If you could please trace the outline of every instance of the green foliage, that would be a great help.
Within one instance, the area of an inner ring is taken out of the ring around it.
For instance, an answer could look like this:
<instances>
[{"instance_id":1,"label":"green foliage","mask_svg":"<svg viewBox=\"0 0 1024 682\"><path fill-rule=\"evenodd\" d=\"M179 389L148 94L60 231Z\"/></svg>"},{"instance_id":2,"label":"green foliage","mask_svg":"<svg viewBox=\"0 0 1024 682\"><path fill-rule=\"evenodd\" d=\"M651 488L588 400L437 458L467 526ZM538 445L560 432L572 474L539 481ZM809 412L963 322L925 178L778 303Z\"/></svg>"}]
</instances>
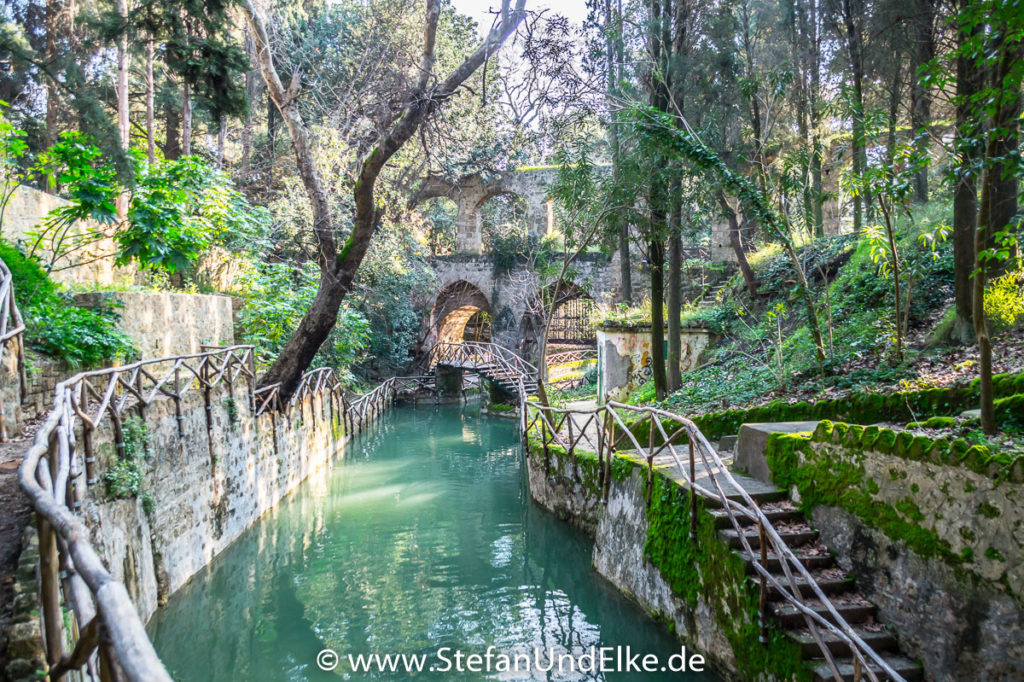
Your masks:
<instances>
[{"instance_id":1,"label":"green foliage","mask_svg":"<svg viewBox=\"0 0 1024 682\"><path fill-rule=\"evenodd\" d=\"M173 161L158 161L151 165L136 152L136 175L128 210L127 222L115 235L119 248L117 263L121 265L136 261L142 269L162 270L170 273L186 270L213 244L222 242L228 245L244 246L251 243L261 232L262 225L269 220L265 209L251 206L224 172L208 166L197 157L182 157Z\"/></svg>"},{"instance_id":2,"label":"green foliage","mask_svg":"<svg viewBox=\"0 0 1024 682\"><path fill-rule=\"evenodd\" d=\"M621 302L617 304L601 317L598 321L599 326L626 328L632 328L649 327L651 323L651 300L647 298L635 304Z\"/></svg>"},{"instance_id":3,"label":"green foliage","mask_svg":"<svg viewBox=\"0 0 1024 682\"><path fill-rule=\"evenodd\" d=\"M2 221L3 213L12 194L26 179L27 174L23 166L23 160L27 153L29 147L25 141L26 132L10 122L7 113L8 104L0 99L0 234L2 234Z\"/></svg>"},{"instance_id":4,"label":"green foliage","mask_svg":"<svg viewBox=\"0 0 1024 682\"><path fill-rule=\"evenodd\" d=\"M301 320L316 294L319 272L314 264L308 262L300 269L285 263L267 263L244 275L243 281L246 298L240 314L241 341L255 345L258 368L265 369L279 353ZM343 308L331 333L314 360L312 367L329 366L335 368L343 377L348 374L350 365L359 358L369 343L371 336L370 325L362 314L349 308Z\"/></svg>"},{"instance_id":5,"label":"green foliage","mask_svg":"<svg viewBox=\"0 0 1024 682\"><path fill-rule=\"evenodd\" d=\"M150 442L150 435L143 419L134 415L125 420L122 426L123 443L119 458L111 465L103 477L108 497L115 500L139 497L147 514L153 511L153 498L148 490L146 477L148 473L146 459Z\"/></svg>"},{"instance_id":6,"label":"green foliage","mask_svg":"<svg viewBox=\"0 0 1024 682\"><path fill-rule=\"evenodd\" d=\"M792 294L797 275L791 260L781 247L774 244L770 244L757 252L758 257L749 259L759 283L759 292L770 298ZM845 261L853 250L853 246L856 239L855 235L843 235L836 237L817 240L797 248L798 256L809 280L821 279L824 274L835 272Z\"/></svg>"},{"instance_id":7,"label":"green foliage","mask_svg":"<svg viewBox=\"0 0 1024 682\"><path fill-rule=\"evenodd\" d=\"M366 349L367 353L359 358L357 369L363 374L401 374L411 361L411 351L419 340L424 292L437 291L436 274L420 259L421 249L403 224L392 224L387 231L376 236L357 273L355 290L349 299L349 305L364 316L373 332Z\"/></svg>"},{"instance_id":8,"label":"green foliage","mask_svg":"<svg viewBox=\"0 0 1024 682\"><path fill-rule=\"evenodd\" d=\"M984 300L985 313L995 328L1007 329L1012 328L1024 319L1024 262L1019 262L1016 268L1005 274L988 282L986 289Z\"/></svg>"},{"instance_id":9,"label":"green foliage","mask_svg":"<svg viewBox=\"0 0 1024 682\"><path fill-rule=\"evenodd\" d=\"M14 293L16 302L23 313L33 306L52 301L57 295L57 287L37 261L28 257L15 247L0 239L0 257L11 271L14 283Z\"/></svg>"},{"instance_id":10,"label":"green foliage","mask_svg":"<svg viewBox=\"0 0 1024 682\"><path fill-rule=\"evenodd\" d=\"M59 294L58 289L39 263L8 244L0 240L0 256L12 272L16 300L26 322L26 344L45 354L60 358L76 367L96 367L113 360L125 360L134 356L137 351L132 340L115 326L118 319L117 311L107 305L91 310L74 306L69 299Z\"/></svg>"},{"instance_id":11,"label":"green foliage","mask_svg":"<svg viewBox=\"0 0 1024 682\"><path fill-rule=\"evenodd\" d=\"M951 416L975 407L979 395L978 380L968 384L950 387L890 393L854 392L842 398L809 402L805 401L791 403L779 400L758 407L702 413L692 418L708 439L716 439L737 433L741 424L751 422L800 421L838 419L861 424L869 424L880 421L915 421L920 416ZM993 387L996 398L1007 399L1005 412L1010 418L1014 396L1024 392L1024 374L1001 374L993 377ZM734 380L713 374L705 379L709 393ZM715 367L707 366L690 374L709 373ZM745 395L744 390L741 386L739 395Z\"/></svg>"},{"instance_id":12,"label":"green foliage","mask_svg":"<svg viewBox=\"0 0 1024 682\"><path fill-rule=\"evenodd\" d=\"M922 422L911 422L906 425L908 429L920 428L939 429L952 428L956 422L953 417L945 416L934 416Z\"/></svg>"},{"instance_id":13,"label":"green foliage","mask_svg":"<svg viewBox=\"0 0 1024 682\"><path fill-rule=\"evenodd\" d=\"M119 317L115 309L109 306L102 306L96 309L86 309L74 306L62 299L57 299L29 307L24 315L29 321L27 340L30 346L48 355L61 358L74 367L96 367L112 361L130 359L137 351L132 340L115 326Z\"/></svg>"},{"instance_id":14,"label":"green foliage","mask_svg":"<svg viewBox=\"0 0 1024 682\"><path fill-rule=\"evenodd\" d=\"M526 234L516 229L498 229L491 233L489 244L489 251L496 274L506 273L519 266L523 265L539 245L539 241L535 236Z\"/></svg>"}]
</instances>

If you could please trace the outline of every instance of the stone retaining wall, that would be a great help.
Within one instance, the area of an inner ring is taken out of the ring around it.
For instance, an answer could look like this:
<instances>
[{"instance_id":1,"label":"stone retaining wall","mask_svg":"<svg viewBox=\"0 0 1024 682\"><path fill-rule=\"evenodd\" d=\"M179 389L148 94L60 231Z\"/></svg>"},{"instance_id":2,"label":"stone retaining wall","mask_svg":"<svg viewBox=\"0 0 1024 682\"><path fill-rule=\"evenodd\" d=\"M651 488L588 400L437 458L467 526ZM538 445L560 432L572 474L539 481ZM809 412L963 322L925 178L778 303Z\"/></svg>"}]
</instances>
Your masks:
<instances>
[{"instance_id":1,"label":"stone retaining wall","mask_svg":"<svg viewBox=\"0 0 1024 682\"><path fill-rule=\"evenodd\" d=\"M111 255L115 249L112 238L104 238L75 253L73 260L64 257L56 261L50 276L54 281L64 284L85 284L92 287L112 285L120 281L131 281L135 275L135 269L128 267L115 267ZM22 185L15 190L4 210L1 237L8 243L29 249L35 244L36 238L32 236L51 211L70 204L68 200ZM95 223L78 223L72 227L72 235L89 233L99 228ZM40 245L38 253L46 263L52 256L45 239Z\"/></svg>"},{"instance_id":2,"label":"stone retaining wall","mask_svg":"<svg viewBox=\"0 0 1024 682\"><path fill-rule=\"evenodd\" d=\"M922 661L927 678L938 680L1002 680L1024 678L1024 495L1024 476L1020 460L1010 466L993 457L982 467L974 450L959 450L947 443L901 433L892 438L889 431L822 422L813 435L772 434L765 452L776 483L788 488L810 513L813 524L842 567L857 576L858 589L879 608L881 617L895 626L907 651Z\"/></svg>"},{"instance_id":3,"label":"stone retaining wall","mask_svg":"<svg viewBox=\"0 0 1024 682\"><path fill-rule=\"evenodd\" d=\"M857 576L858 589L878 607L881 618L894 626L907 650L920 659L928 679L941 682L1014 680L1024 678L1024 616L1020 603L990 582L973 580L943 560L918 554L901 541L894 541L881 532L866 525L851 513L834 507L816 507L812 515L813 524L820 530L822 541L836 554L839 565Z\"/></svg>"},{"instance_id":4,"label":"stone retaining wall","mask_svg":"<svg viewBox=\"0 0 1024 682\"><path fill-rule=\"evenodd\" d=\"M780 680L805 679L808 674L798 649L771 624L767 646L758 642L757 589L747 577L742 560L718 537L715 522L698 498L698 541L689 540L689 506L687 492L656 469L649 483L646 465L618 455L611 465L607 502L602 502L596 456L579 451L571 458L559 447L549 445L547 455L535 437L530 443L527 461L531 497L554 514L589 533L594 538L593 563L596 570L690 647L694 647L724 679L751 680ZM649 487L653 498L648 505Z\"/></svg>"},{"instance_id":5,"label":"stone retaining wall","mask_svg":"<svg viewBox=\"0 0 1024 682\"><path fill-rule=\"evenodd\" d=\"M202 345L234 345L234 327L232 299L228 296L158 292L130 292L112 291L75 294L76 305L91 309L103 305L115 305L120 318L117 326L130 337L139 349L141 360L199 353Z\"/></svg>"},{"instance_id":6,"label":"stone retaining wall","mask_svg":"<svg viewBox=\"0 0 1024 682\"><path fill-rule=\"evenodd\" d=\"M0 676L12 682L26 682L46 679L46 675L39 672L46 669L45 653L41 621L39 615L38 585L36 568L39 561L38 537L34 525L29 525L25 530L12 591L13 598L11 622L6 633L7 666Z\"/></svg>"},{"instance_id":7,"label":"stone retaining wall","mask_svg":"<svg viewBox=\"0 0 1024 682\"><path fill-rule=\"evenodd\" d=\"M201 394L192 394L182 401L184 438L180 438L172 400L155 403L146 410L145 422L150 440L145 489L151 497L151 505L145 504L143 497L113 500L106 494L105 476L114 462L114 450L109 421L96 432L98 482L89 486L81 512L93 532L93 542L115 578L124 582L141 616L146 621L162 602L312 473L330 465L347 442L338 419L331 421L329 405L319 397L310 399L287 415L265 414L253 419L244 385L231 390L224 386L212 392L211 427L208 431Z\"/></svg>"},{"instance_id":8,"label":"stone retaining wall","mask_svg":"<svg viewBox=\"0 0 1024 682\"><path fill-rule=\"evenodd\" d=\"M21 385L18 368L17 349L21 339L10 339L6 347L0 347L0 407L3 411L5 436L10 437L18 433L23 419L20 407L22 399Z\"/></svg>"}]
</instances>

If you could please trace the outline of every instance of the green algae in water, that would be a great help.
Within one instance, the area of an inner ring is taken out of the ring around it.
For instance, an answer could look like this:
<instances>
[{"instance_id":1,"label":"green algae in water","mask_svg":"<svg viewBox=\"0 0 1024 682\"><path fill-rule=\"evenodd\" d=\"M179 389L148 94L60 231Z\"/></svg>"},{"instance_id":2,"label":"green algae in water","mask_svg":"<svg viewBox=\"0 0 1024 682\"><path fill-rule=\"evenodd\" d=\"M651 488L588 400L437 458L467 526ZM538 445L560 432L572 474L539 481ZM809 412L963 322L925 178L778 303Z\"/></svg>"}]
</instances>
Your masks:
<instances>
[{"instance_id":1,"label":"green algae in water","mask_svg":"<svg viewBox=\"0 0 1024 682\"><path fill-rule=\"evenodd\" d=\"M433 654L443 646L469 653L529 651L536 647L587 651L590 647L619 646L666 660L680 649L674 637L611 587L592 569L590 540L532 503L525 485L516 423L478 417L473 410L449 407L437 409L398 409L350 446L344 460L318 472L173 596L148 625L159 655L179 682L280 681L362 679L486 679L484 673L353 673L344 662L331 673L316 668L316 655L326 647L345 654ZM604 675L538 675L537 679L712 680L711 674L608 673ZM493 672L490 679L525 679Z\"/></svg>"}]
</instances>

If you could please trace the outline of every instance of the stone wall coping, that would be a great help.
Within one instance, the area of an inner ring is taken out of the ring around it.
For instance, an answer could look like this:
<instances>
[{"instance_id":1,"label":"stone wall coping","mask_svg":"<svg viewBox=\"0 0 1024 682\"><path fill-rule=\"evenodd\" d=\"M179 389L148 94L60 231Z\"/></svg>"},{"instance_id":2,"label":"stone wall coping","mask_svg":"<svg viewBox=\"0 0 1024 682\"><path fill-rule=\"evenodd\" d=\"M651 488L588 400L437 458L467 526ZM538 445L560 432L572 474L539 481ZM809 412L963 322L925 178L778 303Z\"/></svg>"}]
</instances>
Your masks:
<instances>
[{"instance_id":1,"label":"stone wall coping","mask_svg":"<svg viewBox=\"0 0 1024 682\"><path fill-rule=\"evenodd\" d=\"M651 324L645 324L629 325L625 324L611 324L598 324L597 331L610 332L645 333L651 333ZM693 327L683 326L679 329L681 333L701 333L710 334L714 333L710 329L703 327ZM668 333L667 325L664 333Z\"/></svg>"}]
</instances>

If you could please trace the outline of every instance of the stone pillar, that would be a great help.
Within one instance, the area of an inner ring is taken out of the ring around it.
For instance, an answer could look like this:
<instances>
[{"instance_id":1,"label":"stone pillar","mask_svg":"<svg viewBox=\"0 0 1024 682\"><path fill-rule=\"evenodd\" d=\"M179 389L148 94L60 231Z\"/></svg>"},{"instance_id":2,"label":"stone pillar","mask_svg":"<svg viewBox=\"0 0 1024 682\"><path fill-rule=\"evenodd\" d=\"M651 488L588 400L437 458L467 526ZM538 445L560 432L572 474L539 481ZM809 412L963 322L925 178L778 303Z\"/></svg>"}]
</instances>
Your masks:
<instances>
[{"instance_id":1,"label":"stone pillar","mask_svg":"<svg viewBox=\"0 0 1024 682\"><path fill-rule=\"evenodd\" d=\"M476 205L475 197L464 196L460 198L457 204L458 208L456 230L456 253L472 253L477 254L482 252L482 240L480 215Z\"/></svg>"},{"instance_id":2,"label":"stone pillar","mask_svg":"<svg viewBox=\"0 0 1024 682\"><path fill-rule=\"evenodd\" d=\"M462 370L454 368L437 366L435 369L435 380L438 391L441 398L460 398L462 394L462 385L463 383Z\"/></svg>"},{"instance_id":3,"label":"stone pillar","mask_svg":"<svg viewBox=\"0 0 1024 682\"><path fill-rule=\"evenodd\" d=\"M543 238L550 235L553 212L547 201L542 197L532 197L528 200L527 207L528 214L527 217L529 234L538 238Z\"/></svg>"},{"instance_id":4,"label":"stone pillar","mask_svg":"<svg viewBox=\"0 0 1024 682\"><path fill-rule=\"evenodd\" d=\"M509 400L509 394L497 384L492 381L486 380L484 383L486 387L488 400L488 404L496 404L503 403L508 404Z\"/></svg>"},{"instance_id":5,"label":"stone pillar","mask_svg":"<svg viewBox=\"0 0 1024 682\"><path fill-rule=\"evenodd\" d=\"M710 259L712 263L731 262L736 262L736 257L735 252L732 247L729 236L729 223L720 221L712 224L710 251ZM743 218L738 216L739 221Z\"/></svg>"}]
</instances>

